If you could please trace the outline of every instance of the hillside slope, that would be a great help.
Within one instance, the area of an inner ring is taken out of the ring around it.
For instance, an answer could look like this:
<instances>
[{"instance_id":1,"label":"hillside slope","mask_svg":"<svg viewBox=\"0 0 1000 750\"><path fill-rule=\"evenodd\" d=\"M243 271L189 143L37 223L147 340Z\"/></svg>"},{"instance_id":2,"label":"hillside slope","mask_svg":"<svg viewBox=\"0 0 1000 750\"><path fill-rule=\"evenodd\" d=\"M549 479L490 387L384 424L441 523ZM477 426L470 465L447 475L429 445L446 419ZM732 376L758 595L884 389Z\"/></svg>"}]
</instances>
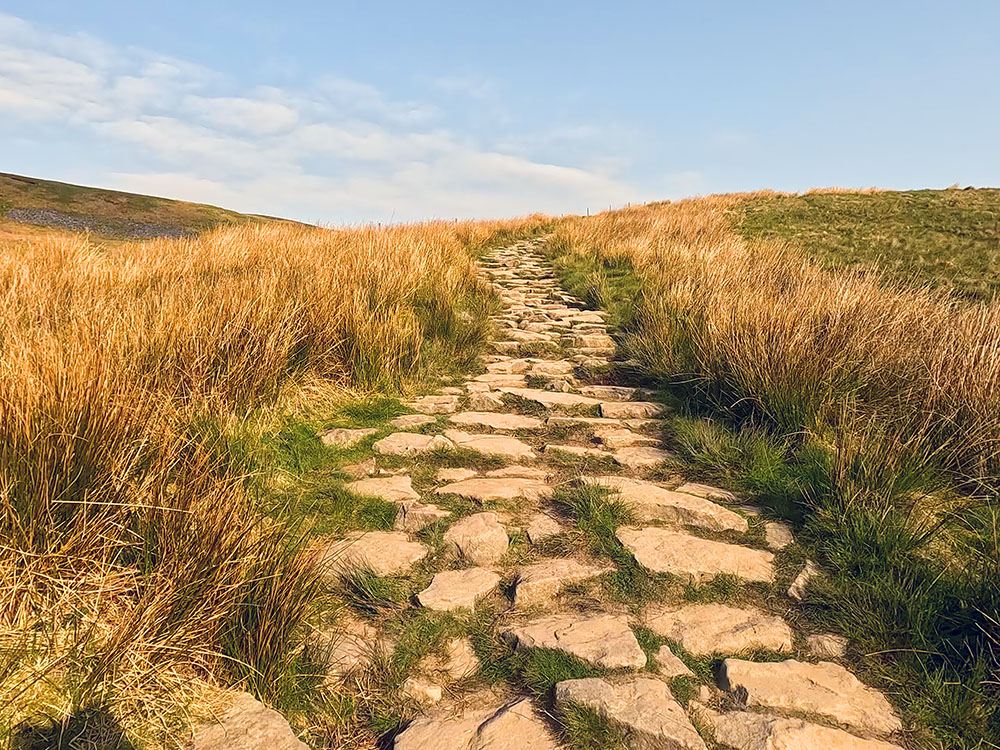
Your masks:
<instances>
[{"instance_id":1,"label":"hillside slope","mask_svg":"<svg viewBox=\"0 0 1000 750\"><path fill-rule=\"evenodd\" d=\"M238 224L271 219L267 217L244 214L209 205L70 184L4 173L0 173L0 236L27 236L57 232L88 232L108 239L146 239L154 237L179 237L196 234L223 224Z\"/></svg>"}]
</instances>

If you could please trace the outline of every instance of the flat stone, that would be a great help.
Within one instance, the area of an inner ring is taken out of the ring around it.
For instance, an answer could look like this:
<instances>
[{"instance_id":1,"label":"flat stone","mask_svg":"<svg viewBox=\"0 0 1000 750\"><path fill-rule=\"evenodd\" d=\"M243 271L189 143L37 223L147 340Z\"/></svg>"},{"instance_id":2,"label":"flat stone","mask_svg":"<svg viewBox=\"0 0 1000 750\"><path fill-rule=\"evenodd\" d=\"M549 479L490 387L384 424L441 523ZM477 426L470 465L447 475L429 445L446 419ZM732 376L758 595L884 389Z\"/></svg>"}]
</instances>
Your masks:
<instances>
[{"instance_id":1,"label":"flat stone","mask_svg":"<svg viewBox=\"0 0 1000 750\"><path fill-rule=\"evenodd\" d=\"M630 387L607 385L591 385L582 387L580 391L585 395L601 399L603 401L630 401L638 391L638 388Z\"/></svg>"},{"instance_id":2,"label":"flat stone","mask_svg":"<svg viewBox=\"0 0 1000 750\"><path fill-rule=\"evenodd\" d=\"M471 392L468 400L469 408L481 411L487 411L503 409L505 405L503 399L497 393L488 392Z\"/></svg>"},{"instance_id":3,"label":"flat stone","mask_svg":"<svg viewBox=\"0 0 1000 750\"><path fill-rule=\"evenodd\" d=\"M392 434L374 443L372 447L376 453L386 455L393 455L410 456L442 449L446 450L455 448L455 444L446 438L439 435L428 435L406 432Z\"/></svg>"},{"instance_id":4,"label":"flat stone","mask_svg":"<svg viewBox=\"0 0 1000 750\"><path fill-rule=\"evenodd\" d=\"M526 377L523 375L487 373L486 374L475 377L473 382L485 383L492 388L507 387L522 387L526 385Z\"/></svg>"},{"instance_id":5,"label":"flat stone","mask_svg":"<svg viewBox=\"0 0 1000 750\"><path fill-rule=\"evenodd\" d=\"M748 581L773 582L775 578L774 555L768 552L704 539L680 532L654 527L643 528L621 527L616 533L617 538L634 556L639 563L651 571L690 577L696 584L707 581L719 574L729 574Z\"/></svg>"},{"instance_id":6,"label":"flat stone","mask_svg":"<svg viewBox=\"0 0 1000 750\"><path fill-rule=\"evenodd\" d=\"M780 550L794 543L794 537L789 527L785 524L777 522L767 522L764 527L765 537L765 541L768 547L773 550Z\"/></svg>"},{"instance_id":7,"label":"flat stone","mask_svg":"<svg viewBox=\"0 0 1000 750\"><path fill-rule=\"evenodd\" d=\"M459 400L458 395L446 394L440 395L429 395L421 397L411 401L405 402L407 406L425 414L442 414L455 412L458 406Z\"/></svg>"},{"instance_id":8,"label":"flat stone","mask_svg":"<svg viewBox=\"0 0 1000 750\"><path fill-rule=\"evenodd\" d=\"M469 411L451 415L449 421L461 425L472 425L490 428L496 430L536 430L543 428L543 422L536 418L513 413L491 412L473 412Z\"/></svg>"},{"instance_id":9,"label":"flat stone","mask_svg":"<svg viewBox=\"0 0 1000 750\"><path fill-rule=\"evenodd\" d=\"M546 469L535 467L529 467L521 465L511 465L494 470L488 471L483 476L494 478L497 477L518 477L546 481L551 477L551 473Z\"/></svg>"},{"instance_id":10,"label":"flat stone","mask_svg":"<svg viewBox=\"0 0 1000 750\"><path fill-rule=\"evenodd\" d=\"M550 360L546 361L534 361L528 371L529 376L543 377L565 375L569 375L573 373L576 365L572 362L561 360Z\"/></svg>"},{"instance_id":11,"label":"flat stone","mask_svg":"<svg viewBox=\"0 0 1000 750\"><path fill-rule=\"evenodd\" d=\"M522 698L495 709L442 710L420 716L394 739L394 750L522 750L527 747L536 750L559 750L559 746L541 715L529 698Z\"/></svg>"},{"instance_id":12,"label":"flat stone","mask_svg":"<svg viewBox=\"0 0 1000 750\"><path fill-rule=\"evenodd\" d=\"M677 608L666 608L651 606L644 615L644 625L657 634L680 644L687 652L697 656L710 656L716 654L735 654L759 649L782 653L791 652L793 636L791 628L781 618L753 609L742 609L716 603L703 604L692 604Z\"/></svg>"},{"instance_id":13,"label":"flat stone","mask_svg":"<svg viewBox=\"0 0 1000 750\"><path fill-rule=\"evenodd\" d=\"M672 454L665 450L649 446L631 446L616 450L613 455L616 462L624 466L635 469L644 468L658 465L671 458Z\"/></svg>"},{"instance_id":14,"label":"flat stone","mask_svg":"<svg viewBox=\"0 0 1000 750\"><path fill-rule=\"evenodd\" d=\"M442 509L432 504L413 501L402 503L394 523L394 530L415 533L430 524L450 516L450 511Z\"/></svg>"},{"instance_id":15,"label":"flat stone","mask_svg":"<svg viewBox=\"0 0 1000 750\"><path fill-rule=\"evenodd\" d=\"M498 522L496 513L485 512L468 516L458 520L445 532L444 541L447 546L464 558L478 565L492 565L506 552L509 542L508 536L502 525Z\"/></svg>"},{"instance_id":16,"label":"flat stone","mask_svg":"<svg viewBox=\"0 0 1000 750\"><path fill-rule=\"evenodd\" d=\"M283 716L258 701L248 693L239 693L218 721L200 726L195 730L189 746L191 750L309 750L308 746L298 739Z\"/></svg>"},{"instance_id":17,"label":"flat stone","mask_svg":"<svg viewBox=\"0 0 1000 750\"><path fill-rule=\"evenodd\" d=\"M585 564L571 558L550 558L521 568L518 573L514 599L515 605L522 606L544 603L552 599L567 585L588 580L608 572L612 568L591 564Z\"/></svg>"},{"instance_id":18,"label":"flat stone","mask_svg":"<svg viewBox=\"0 0 1000 750\"><path fill-rule=\"evenodd\" d=\"M400 502L404 500L419 500L420 495L413 489L410 476L406 475L379 477L357 480L346 485L346 489L354 493L361 495L377 497L393 502Z\"/></svg>"},{"instance_id":19,"label":"flat stone","mask_svg":"<svg viewBox=\"0 0 1000 750\"><path fill-rule=\"evenodd\" d=\"M442 482L457 482L477 476L478 472L474 470L465 468L441 468L435 474L435 480Z\"/></svg>"},{"instance_id":20,"label":"flat stone","mask_svg":"<svg viewBox=\"0 0 1000 750\"><path fill-rule=\"evenodd\" d=\"M624 428L601 428L594 431L594 436L604 445L611 449L617 449L627 447L634 445L658 445L660 442L657 438L633 432Z\"/></svg>"},{"instance_id":21,"label":"flat stone","mask_svg":"<svg viewBox=\"0 0 1000 750\"><path fill-rule=\"evenodd\" d=\"M759 663L726 658L722 663L718 682L722 689L730 692L739 687L746 689L748 706L814 715L839 723L857 731L888 734L902 729L902 724L883 695L862 683L845 668L833 662L806 663L793 660L773 663Z\"/></svg>"},{"instance_id":22,"label":"flat stone","mask_svg":"<svg viewBox=\"0 0 1000 750\"><path fill-rule=\"evenodd\" d=\"M821 570L813 561L808 560L802 570L791 584L787 592L788 596L797 601L802 601L805 596L806 590L810 581L820 574Z\"/></svg>"},{"instance_id":23,"label":"flat stone","mask_svg":"<svg viewBox=\"0 0 1000 750\"><path fill-rule=\"evenodd\" d=\"M531 500L551 496L552 488L542 482L534 479L515 477L475 477L440 487L435 490L435 494L453 494L476 500L481 503L491 500L506 500L520 498Z\"/></svg>"},{"instance_id":24,"label":"flat stone","mask_svg":"<svg viewBox=\"0 0 1000 750\"><path fill-rule=\"evenodd\" d=\"M642 521L656 520L693 526L715 531L728 531L745 532L749 529L746 519L734 512L703 498L666 489L654 483L614 476L582 477L582 482L613 490L632 511L636 518Z\"/></svg>"},{"instance_id":25,"label":"flat stone","mask_svg":"<svg viewBox=\"0 0 1000 750\"><path fill-rule=\"evenodd\" d=\"M483 455L497 456L519 460L537 458L529 445L516 438L505 436L482 434L472 434L456 430L445 430L445 437L461 448L467 449Z\"/></svg>"},{"instance_id":26,"label":"flat stone","mask_svg":"<svg viewBox=\"0 0 1000 750\"><path fill-rule=\"evenodd\" d=\"M341 467L342 472L351 478L358 479L375 474L377 470L376 463L374 457L370 457L364 461L356 464L348 465Z\"/></svg>"},{"instance_id":27,"label":"flat stone","mask_svg":"<svg viewBox=\"0 0 1000 750\"><path fill-rule=\"evenodd\" d=\"M600 400L578 394L558 392L539 389L523 388L505 388L498 389L502 392L530 401L537 403L547 408L586 406L596 406L600 404Z\"/></svg>"},{"instance_id":28,"label":"flat stone","mask_svg":"<svg viewBox=\"0 0 1000 750\"><path fill-rule=\"evenodd\" d=\"M323 444L330 447L347 448L353 447L368 437L377 433L377 429L354 429L336 428L324 432L319 435L320 439Z\"/></svg>"},{"instance_id":29,"label":"flat stone","mask_svg":"<svg viewBox=\"0 0 1000 750\"><path fill-rule=\"evenodd\" d=\"M848 642L846 638L842 636L834 634L815 634L807 637L806 642L806 647L809 654L814 657L827 660L843 658L846 653Z\"/></svg>"},{"instance_id":30,"label":"flat stone","mask_svg":"<svg viewBox=\"0 0 1000 750\"><path fill-rule=\"evenodd\" d=\"M335 576L355 568L370 568L377 576L391 576L408 572L416 562L426 556L427 550L423 545L409 540L405 533L397 531L370 531L353 534L344 539L329 543L323 551L319 563L325 574Z\"/></svg>"},{"instance_id":31,"label":"flat stone","mask_svg":"<svg viewBox=\"0 0 1000 750\"><path fill-rule=\"evenodd\" d=\"M608 419L600 417L568 416L552 416L547 418L546 424L550 426L556 426L577 427L586 426L616 428L622 428L622 421L615 419Z\"/></svg>"},{"instance_id":32,"label":"flat stone","mask_svg":"<svg viewBox=\"0 0 1000 750\"><path fill-rule=\"evenodd\" d=\"M462 608L473 610L478 600L495 590L500 581L500 576L492 570L477 567L468 569L443 571L436 574L433 578L431 584L417 595L418 602L425 608L440 611L450 611Z\"/></svg>"},{"instance_id":33,"label":"flat stone","mask_svg":"<svg viewBox=\"0 0 1000 750\"><path fill-rule=\"evenodd\" d=\"M409 415L403 415L391 420L390 424L396 428L405 430L418 428L436 422L435 418L431 416L422 414L411 414Z\"/></svg>"},{"instance_id":34,"label":"flat stone","mask_svg":"<svg viewBox=\"0 0 1000 750\"><path fill-rule=\"evenodd\" d=\"M664 645L660 647L654 657L654 661L657 667L657 673L664 678L669 679L680 677L694 676L693 672L689 669L683 661L671 651L669 647Z\"/></svg>"},{"instance_id":35,"label":"flat stone","mask_svg":"<svg viewBox=\"0 0 1000 750\"><path fill-rule=\"evenodd\" d=\"M698 496L708 499L717 500L730 503L736 503L740 502L740 498L734 493L727 490L704 484L687 482L676 488L676 492L681 492Z\"/></svg>"},{"instance_id":36,"label":"flat stone","mask_svg":"<svg viewBox=\"0 0 1000 750\"><path fill-rule=\"evenodd\" d=\"M701 705L694 707L693 713L700 721L711 729L717 742L737 750L903 750L900 746L878 740L860 738L842 730L810 723L800 719L792 719L741 711L720 713Z\"/></svg>"},{"instance_id":37,"label":"flat stone","mask_svg":"<svg viewBox=\"0 0 1000 750\"><path fill-rule=\"evenodd\" d=\"M603 349L614 350L615 346L614 340L609 336L605 334L580 334L572 337L572 344L576 347L591 349Z\"/></svg>"},{"instance_id":38,"label":"flat stone","mask_svg":"<svg viewBox=\"0 0 1000 750\"><path fill-rule=\"evenodd\" d=\"M562 613L535 620L524 625L509 628L502 632L513 638L518 648L545 648L566 652L587 662L606 669L632 668L639 669L646 665L646 657L624 617L607 614L586 616Z\"/></svg>"},{"instance_id":39,"label":"flat stone","mask_svg":"<svg viewBox=\"0 0 1000 750\"><path fill-rule=\"evenodd\" d=\"M486 369L488 373L503 374L521 374L527 371L530 366L530 362L526 359L522 359L512 358L487 364Z\"/></svg>"},{"instance_id":40,"label":"flat stone","mask_svg":"<svg viewBox=\"0 0 1000 750\"><path fill-rule=\"evenodd\" d=\"M466 390L469 394L486 393L490 393L492 389L490 385L486 383L471 381L465 383Z\"/></svg>"},{"instance_id":41,"label":"flat stone","mask_svg":"<svg viewBox=\"0 0 1000 750\"><path fill-rule=\"evenodd\" d=\"M547 333L523 331L524 330L513 330L508 333L511 340L521 343L552 343L552 335Z\"/></svg>"},{"instance_id":42,"label":"flat stone","mask_svg":"<svg viewBox=\"0 0 1000 750\"><path fill-rule=\"evenodd\" d=\"M574 679L556 683L555 700L558 706L578 705L589 709L625 730L627 747L631 750L705 750L706 746L683 709L673 697L667 684L661 680L648 677L635 676L622 680L599 678Z\"/></svg>"},{"instance_id":43,"label":"flat stone","mask_svg":"<svg viewBox=\"0 0 1000 750\"><path fill-rule=\"evenodd\" d=\"M612 453L599 448L570 445L554 444L546 444L543 450L544 455L559 455L577 457L585 457L611 460L615 459Z\"/></svg>"},{"instance_id":44,"label":"flat stone","mask_svg":"<svg viewBox=\"0 0 1000 750\"><path fill-rule=\"evenodd\" d=\"M547 514L541 513L537 513L531 517L526 528L526 533L530 543L535 544L549 537L557 535L563 532L563 528L557 521Z\"/></svg>"},{"instance_id":45,"label":"flat stone","mask_svg":"<svg viewBox=\"0 0 1000 750\"><path fill-rule=\"evenodd\" d=\"M665 413L665 409L660 403L632 401L625 402L603 401L600 406L601 416L607 418L621 419L632 418L646 418L657 417Z\"/></svg>"},{"instance_id":46,"label":"flat stone","mask_svg":"<svg viewBox=\"0 0 1000 750\"><path fill-rule=\"evenodd\" d=\"M401 690L404 697L409 699L422 706L429 706L440 702L443 696L443 690L441 686L422 676L418 675L407 677L404 681Z\"/></svg>"}]
</instances>

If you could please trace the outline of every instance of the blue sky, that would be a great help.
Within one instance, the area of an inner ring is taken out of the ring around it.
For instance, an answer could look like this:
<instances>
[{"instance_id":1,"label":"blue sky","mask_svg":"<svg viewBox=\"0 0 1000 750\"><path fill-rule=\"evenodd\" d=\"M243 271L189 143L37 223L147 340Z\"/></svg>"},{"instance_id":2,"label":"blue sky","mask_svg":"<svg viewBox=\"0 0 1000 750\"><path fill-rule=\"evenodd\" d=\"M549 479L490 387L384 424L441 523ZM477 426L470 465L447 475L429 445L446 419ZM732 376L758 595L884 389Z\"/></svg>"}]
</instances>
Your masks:
<instances>
[{"instance_id":1,"label":"blue sky","mask_svg":"<svg viewBox=\"0 0 1000 750\"><path fill-rule=\"evenodd\" d=\"M1000 184L999 2L681 2L299 2L51 2L6 0L0 13L0 170L205 202L242 210L329 223L517 215L533 211L580 213L633 202L760 188L798 191L819 186L910 188Z\"/></svg>"}]
</instances>

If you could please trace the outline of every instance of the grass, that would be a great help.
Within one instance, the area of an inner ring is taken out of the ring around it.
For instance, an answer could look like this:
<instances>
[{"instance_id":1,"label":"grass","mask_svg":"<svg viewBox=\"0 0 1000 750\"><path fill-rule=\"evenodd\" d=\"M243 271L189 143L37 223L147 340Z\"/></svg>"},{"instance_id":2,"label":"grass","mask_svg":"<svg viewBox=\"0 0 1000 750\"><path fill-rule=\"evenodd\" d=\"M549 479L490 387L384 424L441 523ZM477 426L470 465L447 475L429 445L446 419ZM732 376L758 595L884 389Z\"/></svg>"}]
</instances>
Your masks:
<instances>
[{"instance_id":1,"label":"grass","mask_svg":"<svg viewBox=\"0 0 1000 750\"><path fill-rule=\"evenodd\" d=\"M791 244L830 268L877 267L889 277L909 284L941 286L965 297L986 301L994 299L1000 291L1000 189L958 190L942 190L813 193L802 195L775 195L746 202L735 212L738 232L748 239L779 239Z\"/></svg>"},{"instance_id":2,"label":"grass","mask_svg":"<svg viewBox=\"0 0 1000 750\"><path fill-rule=\"evenodd\" d=\"M958 273L939 275L938 284L968 295L991 273L989 217L995 194L944 194L724 195L635 208L563 222L551 249L572 293L585 294L590 287L611 289L606 306L621 323L625 349L638 363L640 380L678 396L683 406L669 426L670 447L685 460L690 477L732 487L793 524L802 546L826 566L834 584L817 590L805 607L816 624L848 634L859 657L854 669L889 692L903 713L951 747L978 748L983 737L1000 743L1000 693L997 689L1000 595L997 482L1000 471L1000 305L986 301L971 303L942 290L902 285L887 276L901 271L890 259L882 270L859 271L839 248L852 245L870 261L882 258L873 241L856 239L885 232L899 248L920 246L927 257L954 254ZM743 217L765 229L779 227L789 243L832 257L823 269L795 248L772 239L745 239ZM826 250L816 250L810 227L822 235ZM615 269L603 286L588 276ZM956 230L972 212L967 239ZM934 263L921 261L923 274L934 274ZM622 268L631 268L632 281L622 282ZM941 225L939 234L920 228Z\"/></svg>"}]
</instances>

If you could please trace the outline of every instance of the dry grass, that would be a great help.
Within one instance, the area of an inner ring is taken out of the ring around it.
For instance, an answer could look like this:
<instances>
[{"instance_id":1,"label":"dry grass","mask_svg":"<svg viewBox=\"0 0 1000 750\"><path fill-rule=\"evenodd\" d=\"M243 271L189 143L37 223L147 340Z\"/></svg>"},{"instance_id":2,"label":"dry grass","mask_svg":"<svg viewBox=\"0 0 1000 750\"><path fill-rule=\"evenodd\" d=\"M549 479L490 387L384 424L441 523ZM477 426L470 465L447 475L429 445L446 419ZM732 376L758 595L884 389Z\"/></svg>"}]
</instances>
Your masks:
<instances>
[{"instance_id":1,"label":"dry grass","mask_svg":"<svg viewBox=\"0 0 1000 750\"><path fill-rule=\"evenodd\" d=\"M81 716L89 717L86 743L104 731L160 745L176 734L213 685L244 685L263 695L279 691L298 654L299 625L316 591L316 574L304 552L303 532L262 518L239 478L220 470L218 453L192 437L187 425L207 414L223 422L289 402L285 395L324 384L353 389L402 388L422 373L477 353L488 305L472 264L472 251L499 233L526 230L537 221L445 223L335 231L262 224L220 229L196 239L100 246L75 237L0 244L0 537L0 730L45 733L52 724L68 743Z\"/></svg>"}]
</instances>

